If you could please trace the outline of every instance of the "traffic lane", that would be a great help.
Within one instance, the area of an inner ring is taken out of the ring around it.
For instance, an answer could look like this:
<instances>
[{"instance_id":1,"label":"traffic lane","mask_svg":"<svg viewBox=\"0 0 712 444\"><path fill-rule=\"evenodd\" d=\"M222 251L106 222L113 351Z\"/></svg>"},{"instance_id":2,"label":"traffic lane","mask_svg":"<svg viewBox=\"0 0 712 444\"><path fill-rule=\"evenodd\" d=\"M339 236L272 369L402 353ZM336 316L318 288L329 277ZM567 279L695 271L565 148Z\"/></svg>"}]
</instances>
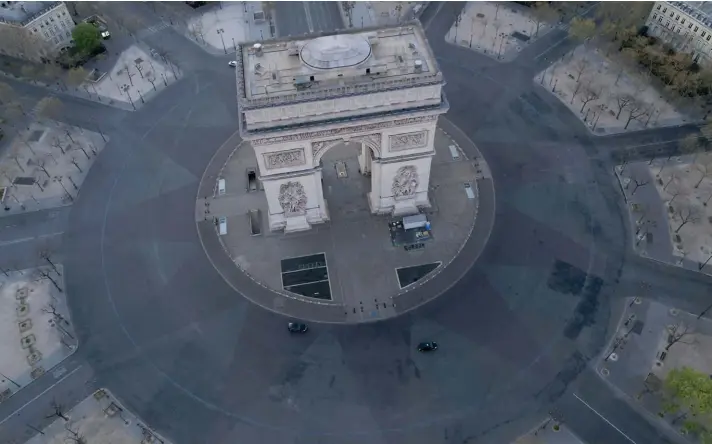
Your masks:
<instances>
[{"instance_id":1,"label":"traffic lane","mask_svg":"<svg viewBox=\"0 0 712 444\"><path fill-rule=\"evenodd\" d=\"M0 442L25 442L58 418L50 415L54 412L51 403L55 401L64 408L65 413L91 394L98 388L94 386L94 373L92 368L80 359L70 358L66 361L61 363L5 401L0 406Z\"/></svg>"},{"instance_id":2,"label":"traffic lane","mask_svg":"<svg viewBox=\"0 0 712 444\"><path fill-rule=\"evenodd\" d=\"M659 430L643 416L642 412L638 412L625 401L617 397L610 387L591 371L587 370L582 375L579 383L574 391L563 396L557 404L553 416L565 423L578 436L586 442L592 443L623 444L670 444L682 441Z\"/></svg>"},{"instance_id":3,"label":"traffic lane","mask_svg":"<svg viewBox=\"0 0 712 444\"><path fill-rule=\"evenodd\" d=\"M48 265L41 257L40 253L45 251L49 253L54 263L62 263L60 251L63 237L62 233L57 233L44 236L33 237L10 242L10 243L0 244L0 272L19 270L23 270L36 267L39 265Z\"/></svg>"},{"instance_id":4,"label":"traffic lane","mask_svg":"<svg viewBox=\"0 0 712 444\"><path fill-rule=\"evenodd\" d=\"M309 26L307 22L305 6L304 2L299 1L295 2L275 2L275 16L277 33L280 37L301 35L309 33Z\"/></svg>"},{"instance_id":5,"label":"traffic lane","mask_svg":"<svg viewBox=\"0 0 712 444\"><path fill-rule=\"evenodd\" d=\"M69 215L71 210L71 206L62 207L8 216L0 218L0 246L9 243L13 243L18 240L32 237L41 236L63 232L67 226Z\"/></svg>"},{"instance_id":6,"label":"traffic lane","mask_svg":"<svg viewBox=\"0 0 712 444\"><path fill-rule=\"evenodd\" d=\"M345 28L339 9L340 2L331 2L318 1L314 2L304 2L304 4L309 10L312 22L312 27L314 32L333 31Z\"/></svg>"}]
</instances>

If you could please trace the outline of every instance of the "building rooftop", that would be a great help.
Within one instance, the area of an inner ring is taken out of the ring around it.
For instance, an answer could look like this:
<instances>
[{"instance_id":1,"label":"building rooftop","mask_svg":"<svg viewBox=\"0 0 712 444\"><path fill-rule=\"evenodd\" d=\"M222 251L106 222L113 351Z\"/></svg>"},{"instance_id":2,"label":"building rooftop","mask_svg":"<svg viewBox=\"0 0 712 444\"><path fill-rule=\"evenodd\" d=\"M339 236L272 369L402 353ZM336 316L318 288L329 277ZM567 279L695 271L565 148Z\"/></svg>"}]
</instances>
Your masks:
<instances>
[{"instance_id":1,"label":"building rooftop","mask_svg":"<svg viewBox=\"0 0 712 444\"><path fill-rule=\"evenodd\" d=\"M712 3L705 1L674 1L670 3L706 25L712 27Z\"/></svg>"},{"instance_id":2,"label":"building rooftop","mask_svg":"<svg viewBox=\"0 0 712 444\"><path fill-rule=\"evenodd\" d=\"M44 13L62 3L54 1L8 1L2 0L0 3L0 21L7 23L21 25L25 25Z\"/></svg>"},{"instance_id":3,"label":"building rooftop","mask_svg":"<svg viewBox=\"0 0 712 444\"><path fill-rule=\"evenodd\" d=\"M258 107L286 101L314 100L315 96L342 95L352 93L363 93L375 90L442 82L442 76L419 23L415 22L398 27L342 30L336 33L241 44L238 53L238 92L241 105L249 107Z\"/></svg>"}]
</instances>

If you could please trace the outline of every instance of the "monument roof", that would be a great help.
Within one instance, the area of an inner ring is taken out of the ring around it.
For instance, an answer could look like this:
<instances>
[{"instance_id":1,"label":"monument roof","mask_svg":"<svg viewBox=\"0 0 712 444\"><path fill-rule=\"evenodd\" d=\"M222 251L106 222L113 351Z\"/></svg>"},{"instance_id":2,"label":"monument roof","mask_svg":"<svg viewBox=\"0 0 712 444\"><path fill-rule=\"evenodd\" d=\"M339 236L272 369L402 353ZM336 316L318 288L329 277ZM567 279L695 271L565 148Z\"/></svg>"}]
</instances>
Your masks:
<instances>
[{"instance_id":1,"label":"monument roof","mask_svg":"<svg viewBox=\"0 0 712 444\"><path fill-rule=\"evenodd\" d=\"M251 107L270 106L282 103L355 93L362 93L405 86L409 87L442 82L442 76L419 23L415 22L398 27L343 30L325 35L305 36L272 41L245 43L240 46L237 56L238 98L242 106Z\"/></svg>"}]
</instances>

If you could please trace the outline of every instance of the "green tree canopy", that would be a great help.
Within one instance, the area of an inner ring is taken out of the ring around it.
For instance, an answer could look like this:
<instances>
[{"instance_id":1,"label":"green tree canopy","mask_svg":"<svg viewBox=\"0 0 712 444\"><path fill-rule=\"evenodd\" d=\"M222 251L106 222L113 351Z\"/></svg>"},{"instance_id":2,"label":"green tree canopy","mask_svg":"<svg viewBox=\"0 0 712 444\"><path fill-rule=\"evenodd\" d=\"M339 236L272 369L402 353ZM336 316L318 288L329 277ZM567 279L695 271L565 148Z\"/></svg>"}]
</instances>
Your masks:
<instances>
[{"instance_id":1,"label":"green tree canopy","mask_svg":"<svg viewBox=\"0 0 712 444\"><path fill-rule=\"evenodd\" d=\"M84 54L89 54L98 48L101 43L101 37L98 28L92 24L88 23L79 23L72 31L72 37L78 51Z\"/></svg>"},{"instance_id":2,"label":"green tree canopy","mask_svg":"<svg viewBox=\"0 0 712 444\"><path fill-rule=\"evenodd\" d=\"M696 416L708 416L712 411L712 378L707 374L698 371L688 367L683 367L671 370L666 377L664 385L666 392L672 401L689 412Z\"/></svg>"}]
</instances>

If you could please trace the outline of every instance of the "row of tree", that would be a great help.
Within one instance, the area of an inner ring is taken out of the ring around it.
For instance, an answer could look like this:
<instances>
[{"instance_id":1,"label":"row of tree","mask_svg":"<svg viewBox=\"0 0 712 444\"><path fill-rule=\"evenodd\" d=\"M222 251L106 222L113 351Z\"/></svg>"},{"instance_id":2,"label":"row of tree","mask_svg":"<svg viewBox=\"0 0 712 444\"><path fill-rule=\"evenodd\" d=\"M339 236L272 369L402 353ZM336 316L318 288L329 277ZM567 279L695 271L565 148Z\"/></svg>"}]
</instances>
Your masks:
<instances>
[{"instance_id":1,"label":"row of tree","mask_svg":"<svg viewBox=\"0 0 712 444\"><path fill-rule=\"evenodd\" d=\"M694 62L690 53L690 38L673 32L665 36L665 40L647 35L648 30L644 23L654 4L650 2L603 2L597 6L594 18L574 18L570 24L569 33L570 37L585 44L592 43L605 51L606 55L612 56L624 67L637 67L645 77L656 77L668 91L672 92L671 97L685 100L691 99L705 110L705 118L712 107L712 69Z\"/></svg>"}]
</instances>

